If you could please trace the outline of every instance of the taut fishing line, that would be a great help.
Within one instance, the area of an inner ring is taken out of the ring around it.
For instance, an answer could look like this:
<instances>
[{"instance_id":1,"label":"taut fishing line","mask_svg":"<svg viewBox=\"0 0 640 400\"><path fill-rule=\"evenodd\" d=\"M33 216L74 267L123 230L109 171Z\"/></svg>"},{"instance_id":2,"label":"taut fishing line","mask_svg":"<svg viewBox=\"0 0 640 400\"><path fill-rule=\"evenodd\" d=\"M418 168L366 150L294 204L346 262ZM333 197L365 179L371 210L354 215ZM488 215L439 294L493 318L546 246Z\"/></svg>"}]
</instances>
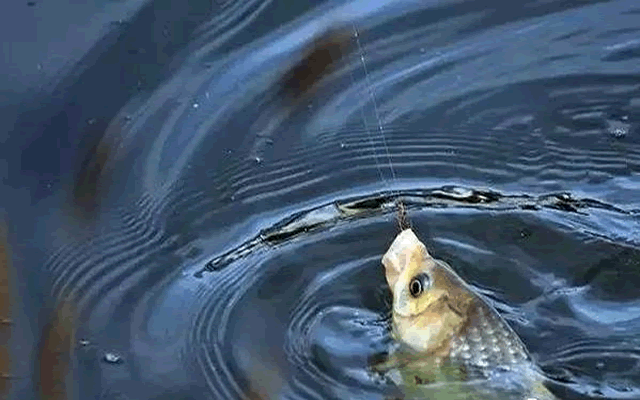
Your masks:
<instances>
[{"instance_id":1,"label":"taut fishing line","mask_svg":"<svg viewBox=\"0 0 640 400\"><path fill-rule=\"evenodd\" d=\"M373 134L368 125L366 119L363 108L361 110L361 116L363 121L364 127L374 154L374 158L379 175L381 179L389 188L391 193L394 193L392 186L397 180L385 134L384 128L380 116L374 89L370 81L364 52L360 40L360 34L354 22L353 26L354 36L364 74L366 87L373 106L374 115L377 125L377 131L379 132L387 160L388 166L390 171L392 184L390 184L384 177L381 164L378 159L376 148L373 141ZM406 209L399 197L395 201L397 208L397 212L396 219L401 231L411 227L407 215Z\"/></svg>"}]
</instances>

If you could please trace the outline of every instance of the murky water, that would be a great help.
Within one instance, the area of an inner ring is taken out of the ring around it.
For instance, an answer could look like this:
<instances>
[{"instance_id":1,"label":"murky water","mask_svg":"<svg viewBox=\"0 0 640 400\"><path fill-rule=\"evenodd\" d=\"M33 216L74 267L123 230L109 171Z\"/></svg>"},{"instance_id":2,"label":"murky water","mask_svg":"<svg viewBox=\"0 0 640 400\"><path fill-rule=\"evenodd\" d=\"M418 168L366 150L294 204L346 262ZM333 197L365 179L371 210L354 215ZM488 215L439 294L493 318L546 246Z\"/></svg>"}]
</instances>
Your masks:
<instances>
[{"instance_id":1,"label":"murky water","mask_svg":"<svg viewBox=\"0 0 640 400\"><path fill-rule=\"evenodd\" d=\"M398 231L394 206L399 199L407 206L409 219L433 255L448 262L495 306L519 334L561 398L639 398L640 389L640 5L635 1L344 1L309 3L193 0L168 11L170 1L141 4L123 20L114 19L80 60L50 72L37 91L6 110L17 112L4 152L7 219L20 289L13 340L17 362L14 391L21 399L36 396L34 374L39 334L56 299L72 297L78 313L72 391L81 399L234 399L246 396L295 399L383 399L398 393L368 369L369 361L389 347L389 298L380 259ZM282 95L283 77L319 38L335 28L341 32L346 50L308 93L292 98ZM114 5L99 9L102 21Z\"/></svg>"}]
</instances>

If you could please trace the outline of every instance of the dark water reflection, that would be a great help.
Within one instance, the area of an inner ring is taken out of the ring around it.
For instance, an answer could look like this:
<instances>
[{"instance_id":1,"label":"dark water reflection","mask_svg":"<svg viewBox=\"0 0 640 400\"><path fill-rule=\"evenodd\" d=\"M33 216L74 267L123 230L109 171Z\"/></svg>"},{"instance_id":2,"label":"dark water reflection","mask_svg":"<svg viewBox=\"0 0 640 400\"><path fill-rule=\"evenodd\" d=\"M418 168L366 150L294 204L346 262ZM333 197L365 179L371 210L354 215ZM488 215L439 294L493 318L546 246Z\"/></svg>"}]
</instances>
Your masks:
<instances>
[{"instance_id":1,"label":"dark water reflection","mask_svg":"<svg viewBox=\"0 0 640 400\"><path fill-rule=\"evenodd\" d=\"M433 252L490 299L520 335L563 398L640 398L640 130L640 9L635 1L416 2L410 1L292 2L150 2L110 26L74 65L49 71L47 83L7 104L6 113L17 111L3 150L6 198L22 303L14 337L19 377L33 374L39 332L46 323L39 311L72 294L78 313L73 389L79 398L117 399L344 398L384 398L398 393L367 370L367 361L389 347L389 296L379 260L397 232L393 200L406 201L411 223ZM282 98L283 76L307 54L314 41L336 28L347 33L344 53L306 95L290 101ZM20 399L35 397L33 378L17 379L13 389Z\"/></svg>"}]
</instances>

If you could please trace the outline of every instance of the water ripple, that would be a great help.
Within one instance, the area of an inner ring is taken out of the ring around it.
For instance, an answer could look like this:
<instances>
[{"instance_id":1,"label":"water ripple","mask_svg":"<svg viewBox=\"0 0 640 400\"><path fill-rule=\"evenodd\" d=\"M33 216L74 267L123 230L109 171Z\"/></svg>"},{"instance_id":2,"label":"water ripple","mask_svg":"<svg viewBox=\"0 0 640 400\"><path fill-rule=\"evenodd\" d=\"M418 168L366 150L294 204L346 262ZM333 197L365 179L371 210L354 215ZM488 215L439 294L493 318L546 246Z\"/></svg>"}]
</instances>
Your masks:
<instances>
[{"instance_id":1,"label":"water ripple","mask_svg":"<svg viewBox=\"0 0 640 400\"><path fill-rule=\"evenodd\" d=\"M115 143L105 167L113 172L113 183L92 228L75 237L39 208L44 224L44 267L54 298L73 297L81 316L78 379L87 398L309 398L384 398L394 390L370 373L369 361L388 349L390 300L379 259L399 228L393 217L401 202L430 251L450 264L504 315L559 387L574 397L638 398L638 344L637 263L640 244L640 88L637 11L632 0L603 1L437 2L353 0L308 5L249 0L212 2L205 22L187 30L183 53L165 67L166 77L148 92L138 91L106 127L104 142ZM293 99L283 97L283 80L318 41L339 30L344 50L306 95ZM105 354L118 354L118 362L104 365Z\"/></svg>"}]
</instances>

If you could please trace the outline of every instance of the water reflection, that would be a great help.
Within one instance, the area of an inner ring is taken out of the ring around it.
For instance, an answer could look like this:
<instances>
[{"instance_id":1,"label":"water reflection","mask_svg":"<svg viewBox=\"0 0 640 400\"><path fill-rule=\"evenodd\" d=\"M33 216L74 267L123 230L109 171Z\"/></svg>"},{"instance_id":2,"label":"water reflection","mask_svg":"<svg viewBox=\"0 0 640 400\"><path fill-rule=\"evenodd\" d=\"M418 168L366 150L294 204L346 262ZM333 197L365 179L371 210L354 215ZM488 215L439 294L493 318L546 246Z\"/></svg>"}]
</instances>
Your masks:
<instances>
[{"instance_id":1,"label":"water reflection","mask_svg":"<svg viewBox=\"0 0 640 400\"><path fill-rule=\"evenodd\" d=\"M564 398L636 398L640 390L637 353L640 309L637 303L640 164L640 82L637 70L638 9L634 1L479 2L343 1L290 6L289 2L202 2L193 0L172 8L164 1L149 1L132 19L114 25L81 61L22 112L7 146L23 149L19 158L6 156L13 167L5 184L16 191L28 186L29 209L18 200L6 201L24 248L17 249L27 289L59 299L73 296L78 321L75 346L67 346L77 366L73 374L81 398L339 398L385 398L398 392L368 369L369 361L387 350L389 299L379 259L397 232L396 205L404 203L411 224L431 249L492 302L518 333ZM323 62L307 83L297 72L326 41L347 50ZM55 210L68 209L70 198L92 225L72 225ZM293 76L304 96L283 103L282 86ZM37 299L24 301L27 314L39 308ZM25 340L35 347L42 340L40 333Z\"/></svg>"},{"instance_id":2,"label":"water reflection","mask_svg":"<svg viewBox=\"0 0 640 400\"><path fill-rule=\"evenodd\" d=\"M10 269L11 256L9 247L5 216L0 214L0 339L0 396L4 397L8 397L13 376L12 371L12 360L10 346L11 333L10 329L13 322L11 309L13 304L11 296L14 289L11 282L11 276L12 272Z\"/></svg>"}]
</instances>

